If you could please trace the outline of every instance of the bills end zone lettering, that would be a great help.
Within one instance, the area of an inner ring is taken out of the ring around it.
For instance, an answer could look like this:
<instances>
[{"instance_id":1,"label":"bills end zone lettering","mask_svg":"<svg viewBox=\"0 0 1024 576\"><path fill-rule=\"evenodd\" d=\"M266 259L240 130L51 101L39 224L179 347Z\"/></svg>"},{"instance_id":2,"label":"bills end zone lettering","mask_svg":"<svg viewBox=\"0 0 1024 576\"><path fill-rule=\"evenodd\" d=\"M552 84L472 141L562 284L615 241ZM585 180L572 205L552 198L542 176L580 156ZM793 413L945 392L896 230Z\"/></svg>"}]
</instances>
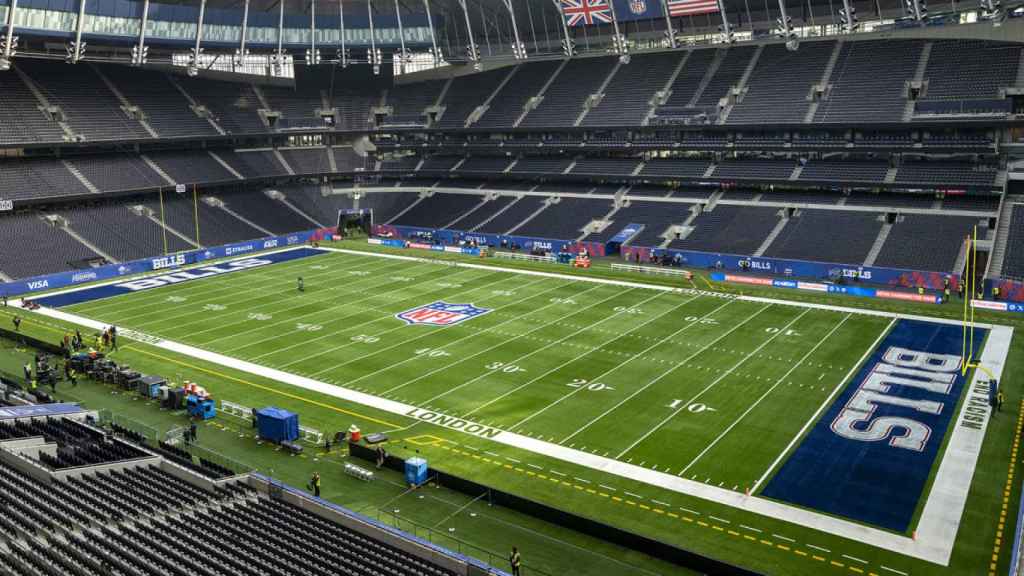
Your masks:
<instances>
[{"instance_id":1,"label":"bills end zone lettering","mask_svg":"<svg viewBox=\"0 0 1024 576\"><path fill-rule=\"evenodd\" d=\"M455 304L442 301L438 301L424 305L397 314L394 316L410 325L419 324L438 326L447 326L457 324L487 313L492 310L475 306L471 304Z\"/></svg>"},{"instance_id":2,"label":"bills end zone lettering","mask_svg":"<svg viewBox=\"0 0 1024 576\"><path fill-rule=\"evenodd\" d=\"M765 496L903 533L907 532L968 380L960 372L963 332L959 326L904 319L898 321L775 475L763 491ZM988 330L976 329L974 349L979 351Z\"/></svg>"}]
</instances>

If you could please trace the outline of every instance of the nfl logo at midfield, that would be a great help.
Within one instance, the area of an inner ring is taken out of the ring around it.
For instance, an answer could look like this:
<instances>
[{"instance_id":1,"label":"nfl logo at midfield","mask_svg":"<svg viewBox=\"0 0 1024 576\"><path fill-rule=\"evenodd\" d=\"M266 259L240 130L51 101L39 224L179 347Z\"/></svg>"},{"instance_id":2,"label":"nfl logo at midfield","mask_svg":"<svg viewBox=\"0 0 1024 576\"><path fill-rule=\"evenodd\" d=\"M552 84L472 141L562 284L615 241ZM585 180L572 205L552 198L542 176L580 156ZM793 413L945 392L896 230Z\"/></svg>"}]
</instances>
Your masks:
<instances>
[{"instance_id":1,"label":"nfl logo at midfield","mask_svg":"<svg viewBox=\"0 0 1024 576\"><path fill-rule=\"evenodd\" d=\"M409 324L421 324L437 326L447 326L456 324L487 313L492 310L475 306L471 304L457 304L438 301L424 305L396 314L395 317Z\"/></svg>"}]
</instances>

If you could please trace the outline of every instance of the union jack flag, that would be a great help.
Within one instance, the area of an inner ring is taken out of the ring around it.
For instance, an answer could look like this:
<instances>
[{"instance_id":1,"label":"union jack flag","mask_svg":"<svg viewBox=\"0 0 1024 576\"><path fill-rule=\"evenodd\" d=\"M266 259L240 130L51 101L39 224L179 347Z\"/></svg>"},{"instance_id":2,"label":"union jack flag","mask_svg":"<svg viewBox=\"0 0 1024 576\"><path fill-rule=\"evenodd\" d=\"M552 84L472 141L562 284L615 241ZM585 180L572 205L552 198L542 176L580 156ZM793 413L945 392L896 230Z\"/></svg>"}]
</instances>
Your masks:
<instances>
[{"instance_id":1,"label":"union jack flag","mask_svg":"<svg viewBox=\"0 0 1024 576\"><path fill-rule=\"evenodd\" d=\"M667 0L668 10L671 17L675 17L699 14L711 13L719 11L717 0Z\"/></svg>"},{"instance_id":2,"label":"union jack flag","mask_svg":"<svg viewBox=\"0 0 1024 576\"><path fill-rule=\"evenodd\" d=\"M601 23L612 23L613 19L609 0L560 0L563 12L568 26L589 25Z\"/></svg>"}]
</instances>

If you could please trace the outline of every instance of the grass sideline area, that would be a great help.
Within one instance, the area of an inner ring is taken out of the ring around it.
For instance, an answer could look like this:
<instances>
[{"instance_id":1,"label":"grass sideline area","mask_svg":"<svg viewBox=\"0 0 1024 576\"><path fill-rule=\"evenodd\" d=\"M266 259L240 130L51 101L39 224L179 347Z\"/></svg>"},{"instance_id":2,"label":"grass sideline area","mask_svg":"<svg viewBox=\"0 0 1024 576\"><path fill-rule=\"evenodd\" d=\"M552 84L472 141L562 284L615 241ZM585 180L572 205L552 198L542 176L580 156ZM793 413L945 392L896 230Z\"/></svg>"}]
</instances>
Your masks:
<instances>
[{"instance_id":1,"label":"grass sideline area","mask_svg":"<svg viewBox=\"0 0 1024 576\"><path fill-rule=\"evenodd\" d=\"M715 439L724 428L723 422L663 429L649 412L677 401L664 390L650 402L618 405L610 378L650 380L687 357L686 368L706 382L725 383L701 416L740 414L750 404L738 384L751 378L804 384L828 377L834 386L885 327L885 319L678 295L660 295L495 272L340 255L328 256L73 306L76 313L295 372L461 414L493 401L481 410L483 421L557 442L574 443L609 452L624 448L616 457L700 475L740 491L764 470L766 456L807 419L781 422L777 415L805 413L822 402L824 390L793 392L772 399L751 430L773 429L779 436L747 434L715 445L720 454L666 453L662 446L681 433L693 441ZM510 447L468 443L460 433L416 423L394 415L169 354L152 346L133 342L114 356L144 371L199 381L221 398L249 405L276 404L300 412L304 424L327 430L342 429L353 421L366 430L394 430L393 454L423 453L435 466L505 490L573 510L643 534L773 574L884 573L886 569L913 574L970 574L996 557L994 571L1005 567L1019 489L1012 484L1004 502L1010 451L1018 409L1021 344L1015 338L1004 378L1008 410L992 420L964 519L950 567L946 570L858 543L647 486L630 486L617 478ZM391 317L399 311L440 298L488 305L493 312L421 340ZM955 306L917 305L744 287L741 293L956 318ZM589 272L556 265L500 261L502 267L597 276L677 286L681 280L613 272L601 261ZM503 366L447 369L437 378L420 378L426 373L490 346ZM55 341L64 326L30 313L22 330ZM306 266L307 303L294 302L294 274L283 266ZM500 395L545 372L528 400ZM698 273L693 288L738 294L736 287L714 284ZM627 422L649 422L650 433L633 444ZM548 351L536 366L513 360L543 347ZM556 303L558 321L547 328L540 307ZM1012 316L984 313L979 319L1020 326ZM243 462L252 448L230 446L223 452ZM430 356L463 336L465 349L455 342L449 355ZM343 247L368 251L396 251L343 242ZM610 425L589 422L612 408ZM454 384L473 381L457 394L445 394ZM325 320L295 322L304 311ZM681 315L694 318L683 332L677 322ZM628 563L641 567L653 560L633 557ZM655 562L649 571L676 574ZM1005 505L1012 519L998 526ZM245 323L265 323L258 329L242 328ZM246 290L253 294L250 303L240 302ZM287 318L286 328L266 327ZM600 308L606 300L623 310ZM566 307L580 310L564 319ZM397 370L392 365L416 357ZM372 373L357 385L350 380ZM722 377L725 366L739 366Z\"/></svg>"}]
</instances>

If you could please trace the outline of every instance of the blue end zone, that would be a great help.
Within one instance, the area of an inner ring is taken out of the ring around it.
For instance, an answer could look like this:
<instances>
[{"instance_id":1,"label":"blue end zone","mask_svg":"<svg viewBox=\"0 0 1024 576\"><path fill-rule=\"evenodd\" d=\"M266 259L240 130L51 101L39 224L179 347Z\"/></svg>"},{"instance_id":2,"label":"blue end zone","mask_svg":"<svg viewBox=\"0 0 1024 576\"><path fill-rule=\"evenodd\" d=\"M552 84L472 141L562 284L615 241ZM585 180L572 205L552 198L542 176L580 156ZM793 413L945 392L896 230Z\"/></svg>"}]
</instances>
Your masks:
<instances>
[{"instance_id":1,"label":"blue end zone","mask_svg":"<svg viewBox=\"0 0 1024 576\"><path fill-rule=\"evenodd\" d=\"M146 277L114 284L103 285L70 292L37 298L32 300L43 306L55 308L136 292L228 273L257 268L277 263L285 262L322 254L327 252L311 248L299 248L292 250L233 260L218 264L175 271L160 275Z\"/></svg>"},{"instance_id":2,"label":"blue end zone","mask_svg":"<svg viewBox=\"0 0 1024 576\"><path fill-rule=\"evenodd\" d=\"M958 365L962 350L962 330L959 326L911 320L900 320L762 492L764 496L903 533L907 531L966 382L959 370L948 370L953 364ZM975 329L975 350L979 350L987 330Z\"/></svg>"}]
</instances>

